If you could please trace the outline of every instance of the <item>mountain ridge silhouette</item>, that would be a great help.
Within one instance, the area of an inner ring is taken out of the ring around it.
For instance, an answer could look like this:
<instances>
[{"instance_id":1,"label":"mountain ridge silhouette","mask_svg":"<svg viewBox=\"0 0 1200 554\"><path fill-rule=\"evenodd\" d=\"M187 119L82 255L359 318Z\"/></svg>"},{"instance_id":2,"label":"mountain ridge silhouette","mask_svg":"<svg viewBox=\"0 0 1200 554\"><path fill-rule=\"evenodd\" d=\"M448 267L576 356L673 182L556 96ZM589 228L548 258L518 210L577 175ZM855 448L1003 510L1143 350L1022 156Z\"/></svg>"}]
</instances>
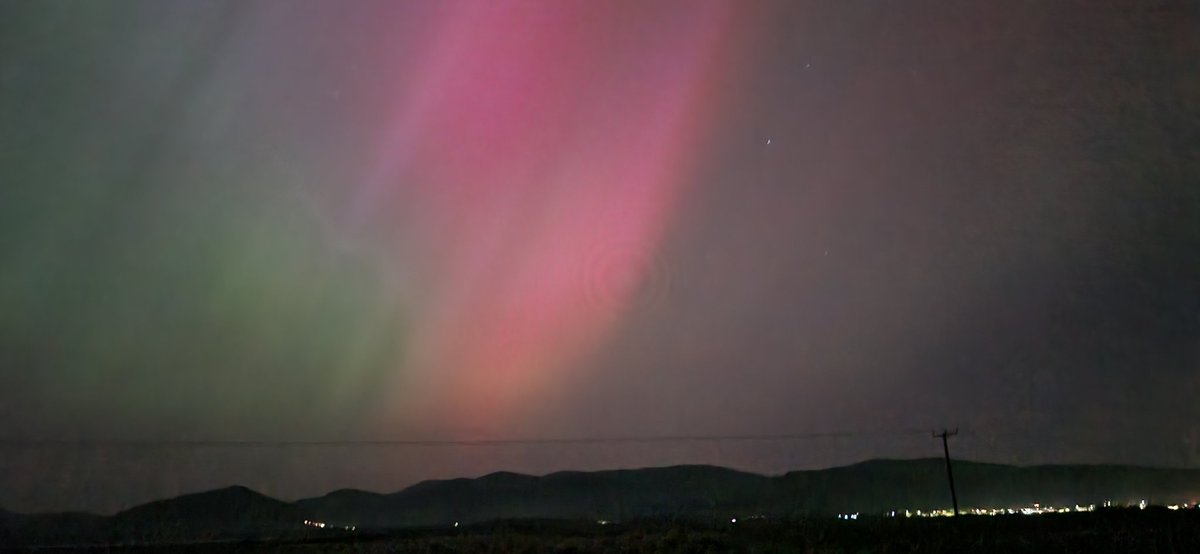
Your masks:
<instances>
[{"instance_id":1,"label":"mountain ridge silhouette","mask_svg":"<svg viewBox=\"0 0 1200 554\"><path fill-rule=\"evenodd\" d=\"M506 519L537 519L621 521L648 518L808 517L855 512L879 516L891 511L944 509L950 506L944 461L940 457L906 460L875 459L833 468L794 471L768 476L708 464L593 471L560 471L538 476L503 471L472 478L423 481L389 494L346 488L292 502L276 499L240 485L152 501L108 516L80 513L26 515L0 511L0 541L8 544L148 542L247 539L315 532L306 520L326 523L326 530L428 528ZM960 503L964 508L1041 505L1134 504L1144 499L1153 505L1200 501L1200 469L1078 464L1018 466L961 460L953 462Z\"/></svg>"}]
</instances>

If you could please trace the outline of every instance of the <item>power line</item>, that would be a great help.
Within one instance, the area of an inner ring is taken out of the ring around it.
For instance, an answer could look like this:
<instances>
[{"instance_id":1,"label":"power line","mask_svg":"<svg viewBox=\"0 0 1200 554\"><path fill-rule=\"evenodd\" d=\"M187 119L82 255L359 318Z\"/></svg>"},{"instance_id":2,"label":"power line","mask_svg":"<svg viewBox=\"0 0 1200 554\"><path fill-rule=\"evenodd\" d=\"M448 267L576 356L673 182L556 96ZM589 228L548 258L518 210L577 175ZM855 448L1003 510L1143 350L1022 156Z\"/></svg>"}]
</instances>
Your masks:
<instances>
[{"instance_id":1,"label":"power line","mask_svg":"<svg viewBox=\"0 0 1200 554\"><path fill-rule=\"evenodd\" d=\"M124 448L190 447L194 448L219 447L255 448L260 447L482 447L587 444L713 442L756 442L851 438L887 435L914 435L928 432L913 430L894 430L890 431L857 431L769 434L621 436L527 438L479 439L391 439L369 440L265 440L233 439L60 439L10 438L0 439L0 447Z\"/></svg>"},{"instance_id":2,"label":"power line","mask_svg":"<svg viewBox=\"0 0 1200 554\"><path fill-rule=\"evenodd\" d=\"M940 434L932 433L935 438L940 437L943 444L946 468L953 508L955 517L959 515L959 511L953 476L950 456L948 446L948 438L959 434L958 428L952 431L944 429Z\"/></svg>"}]
</instances>

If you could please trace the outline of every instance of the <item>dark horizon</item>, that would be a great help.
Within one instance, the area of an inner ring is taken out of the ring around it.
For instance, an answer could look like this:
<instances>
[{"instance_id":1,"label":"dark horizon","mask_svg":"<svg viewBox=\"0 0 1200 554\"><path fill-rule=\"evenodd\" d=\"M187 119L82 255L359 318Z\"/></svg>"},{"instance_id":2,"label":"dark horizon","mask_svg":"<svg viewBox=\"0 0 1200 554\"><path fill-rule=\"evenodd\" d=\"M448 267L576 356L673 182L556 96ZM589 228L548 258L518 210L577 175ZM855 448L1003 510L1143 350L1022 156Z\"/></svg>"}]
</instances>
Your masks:
<instances>
[{"instance_id":1,"label":"dark horizon","mask_svg":"<svg viewBox=\"0 0 1200 554\"><path fill-rule=\"evenodd\" d=\"M192 489L180 487L185 480L152 482L152 486L130 487L127 482L120 486L142 492L141 496L131 495L129 490L110 490L108 497L101 497L104 502L95 502L96 496L89 497L95 503L90 506L61 506L58 501L37 496L45 487L29 487L27 497L19 499L27 506L0 504L0 510L23 514L86 513L108 516L152 502L234 488L245 488L257 493L286 502L293 502L324 497L332 493L344 491L358 491L382 495L396 494L427 483L480 479L499 474L540 478L559 474L582 473L602 473L698 467L714 468L770 478L776 478L799 472L817 472L866 466L874 463L909 462L936 462L940 470L945 465L939 447L930 449L925 455L909 457L872 457L841 463L769 470L757 469L753 466L687 461L666 464L610 466L549 467L525 471L503 467L474 473L452 474L416 480L389 488L373 488L366 486L338 485L327 476L317 482L334 484L323 490L309 487L299 494L287 494L288 489L297 490L294 486L281 487L279 479L250 478L243 482L228 482L210 481ZM1072 468L1097 469L1118 469L1125 468L1170 471L1200 471L1199 467L1144 464L1100 463L1061 461L1030 463L1006 462L961 457L956 454L952 445L952 463L1022 469ZM205 447L193 445L185 448L211 448L241 450L265 447L221 446L211 443ZM131 447L140 450L162 450L169 447L160 445ZM371 450L385 449L389 446L356 446ZM469 446L468 449L488 449L496 446ZM156 495L149 491L165 489L170 492ZM938 491L946 486L944 481L938 480ZM65 444L59 443L52 448L63 448ZM356 448L353 444L341 448ZM119 449L132 448L126 444ZM118 505L112 499L121 499ZM150 467L166 467L160 464Z\"/></svg>"},{"instance_id":2,"label":"dark horizon","mask_svg":"<svg viewBox=\"0 0 1200 554\"><path fill-rule=\"evenodd\" d=\"M111 512L66 511L56 512L19 512L0 506L0 510L22 515L47 515L83 513L108 517L158 504L208 496L221 497L226 493L243 491L288 504L305 505L350 493L365 493L374 497L398 496L419 491L427 494L431 487L467 482L483 483L499 480L516 479L548 482L570 477L591 478L603 475L610 476L644 474L688 474L696 472L714 472L773 480L784 479L801 474L829 474L833 472L856 472L862 476L872 476L872 470L921 467L932 468L935 479L924 483L925 488L914 505L922 508L945 509L951 505L942 471L945 461L940 457L905 459L875 458L844 465L804 470L793 470L775 474L767 474L708 464L685 464L607 469L586 471L567 469L541 474L530 474L501 470L479 475L421 481L396 490L383 491L352 488L340 488L313 496L293 497L275 496L242 484L231 484L202 490L188 491L166 497L149 499ZM956 465L973 473L1016 470L1034 474L1040 471L1070 470L1078 474L1097 471L1132 470L1148 474L1188 472L1200 475L1200 468L1176 468L1098 464L1051 464L1024 466L968 460L952 460ZM980 501L981 496L996 495L1000 491L1011 496L1036 495L1037 491L1013 490L1010 483L992 484L985 493L970 487L979 487L978 476L969 473L965 497L969 500L963 508L996 507L1019 508L1031 504L1001 500ZM1141 495L1130 493L1110 492L1107 499L1113 502L1112 507L1136 507L1138 499L1153 498L1156 502L1150 506L1165 506L1165 498L1191 498L1200 493L1200 487L1189 491L1142 491ZM1042 491L1041 501L1064 493ZM1125 481L1112 481L1114 488L1130 485ZM596 494L595 490L579 489L578 494ZM513 491L507 491L508 500L516 500ZM864 498L871 498L873 493L867 491ZM497 501L505 501L504 496L496 496ZM714 491L705 489L699 492L708 494ZM1095 495L1094 491L1079 496ZM1090 497L1079 500L1097 500Z\"/></svg>"}]
</instances>

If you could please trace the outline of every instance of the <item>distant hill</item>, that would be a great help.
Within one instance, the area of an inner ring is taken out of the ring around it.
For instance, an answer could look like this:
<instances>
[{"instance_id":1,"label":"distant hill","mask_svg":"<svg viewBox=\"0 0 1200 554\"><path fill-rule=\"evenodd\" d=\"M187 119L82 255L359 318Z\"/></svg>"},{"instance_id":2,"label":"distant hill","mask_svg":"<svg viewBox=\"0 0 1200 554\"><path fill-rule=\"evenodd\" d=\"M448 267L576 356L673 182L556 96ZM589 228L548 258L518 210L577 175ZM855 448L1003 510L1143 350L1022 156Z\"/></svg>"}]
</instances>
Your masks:
<instances>
[{"instance_id":1,"label":"distant hill","mask_svg":"<svg viewBox=\"0 0 1200 554\"><path fill-rule=\"evenodd\" d=\"M346 489L288 504L240 486L147 503L109 517L81 514L26 515L6 513L0 520L0 544L71 544L194 541L296 536L318 532L303 523L306 519L363 529L445 526L501 519L561 519L618 521L649 517L696 518L765 516L793 517L851 512L880 515L890 510L949 508L944 462L940 459L874 460L853 465L770 477L713 466L686 466L589 472L560 472L539 477L503 472L477 478L427 481L389 495ZM961 461L953 463L961 507L1090 504L1101 504L1106 498L1120 505L1144 500L1157 505L1200 500L1200 470L1088 465L1068 465L1023 467Z\"/></svg>"},{"instance_id":2,"label":"distant hill","mask_svg":"<svg viewBox=\"0 0 1200 554\"><path fill-rule=\"evenodd\" d=\"M116 514L111 520L116 537L153 541L181 536L194 540L269 536L295 529L304 519L296 506L261 494L241 486L236 486L148 503Z\"/></svg>"},{"instance_id":3,"label":"distant hill","mask_svg":"<svg viewBox=\"0 0 1200 554\"><path fill-rule=\"evenodd\" d=\"M352 522L360 526L437 525L474 522L505 518L613 519L672 515L702 515L727 507L752 506L771 495L771 478L712 466L676 466L676 467L588 472L561 472L539 477L497 472L480 478L424 482L390 495L358 496L359 503L346 502L348 491L324 497L299 501L297 505L315 518L337 522Z\"/></svg>"},{"instance_id":4,"label":"distant hill","mask_svg":"<svg viewBox=\"0 0 1200 554\"><path fill-rule=\"evenodd\" d=\"M303 519L296 505L268 497L244 487L237 486L147 503L110 516L80 513L44 514L13 514L0 518L0 544L86 544L187 542L271 537L294 534L302 525Z\"/></svg>"},{"instance_id":5,"label":"distant hill","mask_svg":"<svg viewBox=\"0 0 1200 554\"><path fill-rule=\"evenodd\" d=\"M537 477L500 472L479 478L424 482L388 496L349 490L296 503L314 518L368 527L406 525L417 526L475 522L502 518L625 519L666 516L731 517L751 515L796 516L858 512L877 515L891 510L947 508L951 506L943 459L875 460L837 468L793 472L774 478L707 465L590 472L563 472ZM969 507L1083 504L1101 504L1106 500L1129 505L1143 499L1159 505L1200 500L1200 470L1078 465L1021 467L961 461L954 463L960 506Z\"/></svg>"},{"instance_id":6,"label":"distant hill","mask_svg":"<svg viewBox=\"0 0 1200 554\"><path fill-rule=\"evenodd\" d=\"M1119 505L1133 504L1143 499L1155 504L1167 504L1200 500L1200 470L1103 465L1051 465L1023 467L956 460L953 465L959 503L961 507L1022 506L1037 502L1045 505L1098 504L1110 500ZM943 460L934 458L908 461L876 460L825 470L792 472L780 477L781 488L792 494L790 507L805 513L857 512L876 513L893 509L924 509L949 508L950 502Z\"/></svg>"}]
</instances>

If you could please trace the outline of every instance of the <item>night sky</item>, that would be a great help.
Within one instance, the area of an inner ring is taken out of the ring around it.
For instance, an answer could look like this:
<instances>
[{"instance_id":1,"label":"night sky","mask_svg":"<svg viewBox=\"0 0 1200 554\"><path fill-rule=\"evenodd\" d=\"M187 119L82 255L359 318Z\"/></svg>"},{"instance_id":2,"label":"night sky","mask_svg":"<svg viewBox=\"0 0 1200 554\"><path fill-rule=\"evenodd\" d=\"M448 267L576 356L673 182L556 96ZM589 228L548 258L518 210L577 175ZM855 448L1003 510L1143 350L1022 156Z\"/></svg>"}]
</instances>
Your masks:
<instances>
[{"instance_id":1,"label":"night sky","mask_svg":"<svg viewBox=\"0 0 1200 554\"><path fill-rule=\"evenodd\" d=\"M1200 467L1200 5L1194 2L576 1L184 2L0 2L0 507L17 511L80 509L108 512L156 498L238 483L287 500L350 486L388 493L423 479L524 472L709 463L768 473L850 463L870 458L940 456L930 429L961 428L951 447L957 457L1008 463L1072 462ZM280 444L289 442L786 435L835 434L764 440L393 446Z\"/></svg>"}]
</instances>

